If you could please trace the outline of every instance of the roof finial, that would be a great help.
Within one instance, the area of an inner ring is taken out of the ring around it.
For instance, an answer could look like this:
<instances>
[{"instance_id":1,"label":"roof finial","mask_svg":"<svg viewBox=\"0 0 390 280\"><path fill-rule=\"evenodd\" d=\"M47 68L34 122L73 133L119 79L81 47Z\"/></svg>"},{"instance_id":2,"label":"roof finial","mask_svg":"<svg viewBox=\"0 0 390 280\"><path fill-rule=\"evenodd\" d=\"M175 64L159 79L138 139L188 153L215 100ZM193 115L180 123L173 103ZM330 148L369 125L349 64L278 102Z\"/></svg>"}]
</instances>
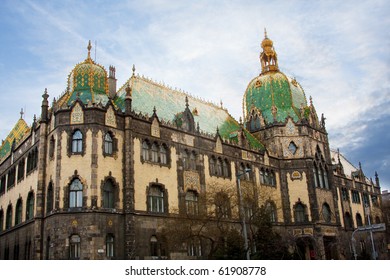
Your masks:
<instances>
[{"instance_id":1,"label":"roof finial","mask_svg":"<svg viewBox=\"0 0 390 280\"><path fill-rule=\"evenodd\" d=\"M134 64L133 63L132 72L132 76L135 76L135 71L136 69Z\"/></svg>"},{"instance_id":2,"label":"roof finial","mask_svg":"<svg viewBox=\"0 0 390 280\"><path fill-rule=\"evenodd\" d=\"M188 100L188 96L186 96L185 99L186 106L188 109L189 105Z\"/></svg>"},{"instance_id":3,"label":"roof finial","mask_svg":"<svg viewBox=\"0 0 390 280\"><path fill-rule=\"evenodd\" d=\"M91 59L90 54L91 48L92 50L91 40L89 40L88 47L87 46L88 52L88 59Z\"/></svg>"},{"instance_id":4,"label":"roof finial","mask_svg":"<svg viewBox=\"0 0 390 280\"><path fill-rule=\"evenodd\" d=\"M267 36L267 31L265 27L264 30L264 34L265 38L269 38Z\"/></svg>"},{"instance_id":5,"label":"roof finial","mask_svg":"<svg viewBox=\"0 0 390 280\"><path fill-rule=\"evenodd\" d=\"M22 107L21 110L20 115L21 115L20 119L23 119L24 112Z\"/></svg>"}]
</instances>

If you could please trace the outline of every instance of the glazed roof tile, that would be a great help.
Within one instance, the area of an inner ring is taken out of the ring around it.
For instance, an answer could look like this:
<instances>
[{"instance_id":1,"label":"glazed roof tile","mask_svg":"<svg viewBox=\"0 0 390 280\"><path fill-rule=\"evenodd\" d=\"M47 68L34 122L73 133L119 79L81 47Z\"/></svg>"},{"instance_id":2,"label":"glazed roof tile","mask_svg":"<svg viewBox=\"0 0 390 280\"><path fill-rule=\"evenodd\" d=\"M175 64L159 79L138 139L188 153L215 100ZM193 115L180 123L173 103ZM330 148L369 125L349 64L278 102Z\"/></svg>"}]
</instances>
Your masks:
<instances>
[{"instance_id":1,"label":"glazed roof tile","mask_svg":"<svg viewBox=\"0 0 390 280\"><path fill-rule=\"evenodd\" d=\"M11 150L13 141L15 140L15 144L17 145L24 137L26 135L30 132L30 128L24 120L24 119L20 118L8 135L2 144L0 148L0 160L1 160L8 155Z\"/></svg>"}]
</instances>

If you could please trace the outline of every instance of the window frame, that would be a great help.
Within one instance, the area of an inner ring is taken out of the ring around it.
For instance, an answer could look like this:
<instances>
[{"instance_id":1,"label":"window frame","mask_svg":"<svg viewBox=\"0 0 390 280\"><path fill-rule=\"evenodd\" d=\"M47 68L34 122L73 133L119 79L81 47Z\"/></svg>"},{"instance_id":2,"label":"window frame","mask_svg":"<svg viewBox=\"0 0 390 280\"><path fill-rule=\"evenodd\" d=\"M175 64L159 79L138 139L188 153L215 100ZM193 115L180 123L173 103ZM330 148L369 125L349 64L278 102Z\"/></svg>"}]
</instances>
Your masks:
<instances>
[{"instance_id":1,"label":"window frame","mask_svg":"<svg viewBox=\"0 0 390 280\"><path fill-rule=\"evenodd\" d=\"M73 131L71 139L71 149L70 149L72 154L83 154L84 150L84 136L80 129L77 129Z\"/></svg>"},{"instance_id":2,"label":"window frame","mask_svg":"<svg viewBox=\"0 0 390 280\"><path fill-rule=\"evenodd\" d=\"M78 178L74 178L71 182L69 186L69 190L68 194L69 200L69 208L82 208L83 206L83 193L84 187L80 179ZM79 186L77 186L75 182L79 181ZM81 189L75 189L76 187L80 187L81 185Z\"/></svg>"}]
</instances>

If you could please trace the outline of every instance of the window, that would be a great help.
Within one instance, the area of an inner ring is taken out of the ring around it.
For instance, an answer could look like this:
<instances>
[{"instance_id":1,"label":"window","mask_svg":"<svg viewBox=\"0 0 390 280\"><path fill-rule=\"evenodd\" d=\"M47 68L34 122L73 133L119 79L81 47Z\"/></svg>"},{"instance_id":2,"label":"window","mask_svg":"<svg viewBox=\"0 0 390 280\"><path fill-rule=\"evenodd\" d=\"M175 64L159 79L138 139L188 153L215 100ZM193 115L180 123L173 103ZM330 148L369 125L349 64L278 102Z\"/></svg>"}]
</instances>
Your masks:
<instances>
[{"instance_id":1,"label":"window","mask_svg":"<svg viewBox=\"0 0 390 280\"><path fill-rule=\"evenodd\" d=\"M223 164L222 169L223 167L223 176L225 177L229 177L230 172L229 171L229 165L227 160L226 159L221 163Z\"/></svg>"},{"instance_id":2,"label":"window","mask_svg":"<svg viewBox=\"0 0 390 280\"><path fill-rule=\"evenodd\" d=\"M325 202L322 206L322 215L325 222L329 223L331 220L331 211L329 205L326 203Z\"/></svg>"},{"instance_id":3,"label":"window","mask_svg":"<svg viewBox=\"0 0 390 280\"><path fill-rule=\"evenodd\" d=\"M34 196L33 192L30 192L28 195L27 199L26 210L26 220L32 219L34 216Z\"/></svg>"},{"instance_id":4,"label":"window","mask_svg":"<svg viewBox=\"0 0 390 280\"><path fill-rule=\"evenodd\" d=\"M190 152L189 164L189 168L192 170L196 170L196 155L193 151L191 154Z\"/></svg>"},{"instance_id":5,"label":"window","mask_svg":"<svg viewBox=\"0 0 390 280\"><path fill-rule=\"evenodd\" d=\"M72 138L72 153L82 153L83 151L83 135L80 130L77 130L73 133Z\"/></svg>"},{"instance_id":6,"label":"window","mask_svg":"<svg viewBox=\"0 0 390 280\"><path fill-rule=\"evenodd\" d=\"M113 153L113 139L110 133L106 133L104 139L104 154L107 155L112 155Z\"/></svg>"},{"instance_id":7,"label":"window","mask_svg":"<svg viewBox=\"0 0 390 280\"><path fill-rule=\"evenodd\" d=\"M361 216L358 212L356 215L356 222L358 227L361 226L363 226L363 221Z\"/></svg>"},{"instance_id":8,"label":"window","mask_svg":"<svg viewBox=\"0 0 390 280\"><path fill-rule=\"evenodd\" d=\"M22 199L18 199L15 210L15 225L16 225L22 222Z\"/></svg>"},{"instance_id":9,"label":"window","mask_svg":"<svg viewBox=\"0 0 390 280\"><path fill-rule=\"evenodd\" d=\"M373 205L377 207L379 206L378 199L379 198L375 195L371 195L371 200Z\"/></svg>"},{"instance_id":10,"label":"window","mask_svg":"<svg viewBox=\"0 0 390 280\"><path fill-rule=\"evenodd\" d=\"M302 203L298 203L295 205L294 218L295 216L295 221L296 223L300 223L305 222L305 208L303 204Z\"/></svg>"},{"instance_id":11,"label":"window","mask_svg":"<svg viewBox=\"0 0 390 280\"><path fill-rule=\"evenodd\" d=\"M318 170L316 164L314 164L313 171L314 182L314 186L317 188L319 186L318 183Z\"/></svg>"},{"instance_id":12,"label":"window","mask_svg":"<svg viewBox=\"0 0 390 280\"><path fill-rule=\"evenodd\" d=\"M210 159L209 164L210 162L210 174L212 175L216 175L216 160L214 156L213 155Z\"/></svg>"},{"instance_id":13,"label":"window","mask_svg":"<svg viewBox=\"0 0 390 280\"><path fill-rule=\"evenodd\" d=\"M222 162L221 158L218 158L217 161L217 168L216 172L217 176L222 176L223 173L222 168Z\"/></svg>"},{"instance_id":14,"label":"window","mask_svg":"<svg viewBox=\"0 0 390 280\"><path fill-rule=\"evenodd\" d=\"M370 206L369 195L367 193L363 193L362 196L363 200L363 204L366 206Z\"/></svg>"},{"instance_id":15,"label":"window","mask_svg":"<svg viewBox=\"0 0 390 280\"><path fill-rule=\"evenodd\" d=\"M216 194L215 198L216 216L218 219L223 218L229 218L231 217L231 213L230 202L229 198L227 194L222 192L220 192Z\"/></svg>"},{"instance_id":16,"label":"window","mask_svg":"<svg viewBox=\"0 0 390 280\"><path fill-rule=\"evenodd\" d=\"M83 186L80 180L78 179L74 179L71 184L70 186L69 195L69 207L72 208L78 207L82 207L82 202Z\"/></svg>"},{"instance_id":17,"label":"window","mask_svg":"<svg viewBox=\"0 0 390 280\"><path fill-rule=\"evenodd\" d=\"M24 174L25 170L24 171L25 165L25 159L23 158L18 164L18 169L17 180L19 181L23 179L24 178Z\"/></svg>"},{"instance_id":18,"label":"window","mask_svg":"<svg viewBox=\"0 0 390 280\"><path fill-rule=\"evenodd\" d=\"M147 141L145 139L142 144L142 156L144 161L148 161L149 159L149 145Z\"/></svg>"},{"instance_id":19,"label":"window","mask_svg":"<svg viewBox=\"0 0 390 280\"><path fill-rule=\"evenodd\" d=\"M154 235L153 235L150 240L150 246L151 256L156 256L160 255L158 253L158 241L156 236Z\"/></svg>"},{"instance_id":20,"label":"window","mask_svg":"<svg viewBox=\"0 0 390 280\"><path fill-rule=\"evenodd\" d=\"M7 207L6 218L6 229L7 229L11 228L12 224L12 205L10 205Z\"/></svg>"},{"instance_id":21,"label":"window","mask_svg":"<svg viewBox=\"0 0 390 280\"><path fill-rule=\"evenodd\" d=\"M7 187L8 190L8 188L12 188L15 184L15 167L13 167L9 170L8 174Z\"/></svg>"},{"instance_id":22,"label":"window","mask_svg":"<svg viewBox=\"0 0 390 280\"><path fill-rule=\"evenodd\" d=\"M268 213L270 218L270 222L274 223L277 222L277 213L276 208L274 202L268 201L266 204L266 205L265 209L267 213Z\"/></svg>"},{"instance_id":23,"label":"window","mask_svg":"<svg viewBox=\"0 0 390 280\"><path fill-rule=\"evenodd\" d=\"M323 172L322 166L320 166L318 170L319 183L320 187L320 188L324 188L324 185Z\"/></svg>"},{"instance_id":24,"label":"window","mask_svg":"<svg viewBox=\"0 0 390 280\"><path fill-rule=\"evenodd\" d=\"M5 193L6 181L6 177L5 175L1 177L0 184L0 195Z\"/></svg>"},{"instance_id":25,"label":"window","mask_svg":"<svg viewBox=\"0 0 390 280\"><path fill-rule=\"evenodd\" d=\"M49 146L49 156L51 159L54 158L55 150L55 140L53 136L51 136Z\"/></svg>"},{"instance_id":26,"label":"window","mask_svg":"<svg viewBox=\"0 0 390 280\"><path fill-rule=\"evenodd\" d=\"M104 184L103 189L103 208L115 208L115 188L111 180L107 180Z\"/></svg>"},{"instance_id":27,"label":"window","mask_svg":"<svg viewBox=\"0 0 390 280\"><path fill-rule=\"evenodd\" d=\"M254 212L254 207L255 205L253 200L249 198L246 198L243 203L244 213L247 220L251 220L253 216Z\"/></svg>"},{"instance_id":28,"label":"window","mask_svg":"<svg viewBox=\"0 0 390 280\"><path fill-rule=\"evenodd\" d=\"M188 152L186 151L184 151L182 155L182 160L184 169L189 169L189 159Z\"/></svg>"},{"instance_id":29,"label":"window","mask_svg":"<svg viewBox=\"0 0 390 280\"><path fill-rule=\"evenodd\" d=\"M165 207L164 202L164 193L161 187L159 186L151 186L149 190L148 201L149 205L148 203L149 209L148 207L149 212L158 213L163 213L165 212L164 207Z\"/></svg>"},{"instance_id":30,"label":"window","mask_svg":"<svg viewBox=\"0 0 390 280\"><path fill-rule=\"evenodd\" d=\"M81 240L79 235L73 235L69 238L69 242L70 248L69 247L70 253L70 259L80 259L80 246Z\"/></svg>"},{"instance_id":31,"label":"window","mask_svg":"<svg viewBox=\"0 0 390 280\"><path fill-rule=\"evenodd\" d=\"M353 229L353 225L352 218L349 212L345 212L344 218L345 220L345 228L348 229Z\"/></svg>"},{"instance_id":32,"label":"window","mask_svg":"<svg viewBox=\"0 0 390 280\"><path fill-rule=\"evenodd\" d=\"M160 159L162 164L166 164L168 163L167 156L167 150L165 146L163 145L161 145L160 148Z\"/></svg>"},{"instance_id":33,"label":"window","mask_svg":"<svg viewBox=\"0 0 390 280\"><path fill-rule=\"evenodd\" d=\"M53 209L53 191L53 186L52 182L50 182L47 190L46 205L46 213L50 213Z\"/></svg>"},{"instance_id":34,"label":"window","mask_svg":"<svg viewBox=\"0 0 390 280\"><path fill-rule=\"evenodd\" d=\"M114 236L111 234L107 234L106 239L106 257L110 258L114 257Z\"/></svg>"},{"instance_id":35,"label":"window","mask_svg":"<svg viewBox=\"0 0 390 280\"><path fill-rule=\"evenodd\" d=\"M187 191L185 198L186 208L186 213L190 215L197 215L199 214L198 203L198 195L196 191Z\"/></svg>"},{"instance_id":36,"label":"window","mask_svg":"<svg viewBox=\"0 0 390 280\"><path fill-rule=\"evenodd\" d=\"M341 189L342 193L342 198L344 201L348 201L349 199L349 194L347 189L345 188L343 188Z\"/></svg>"},{"instance_id":37,"label":"window","mask_svg":"<svg viewBox=\"0 0 390 280\"><path fill-rule=\"evenodd\" d=\"M360 204L361 202L359 192L355 190L353 190L351 191L352 197L352 202L355 203Z\"/></svg>"},{"instance_id":38,"label":"window","mask_svg":"<svg viewBox=\"0 0 390 280\"><path fill-rule=\"evenodd\" d=\"M0 213L0 232L2 232L4 228L3 229L4 225L4 212L1 208Z\"/></svg>"},{"instance_id":39,"label":"window","mask_svg":"<svg viewBox=\"0 0 390 280\"><path fill-rule=\"evenodd\" d=\"M196 257L198 256L202 256L202 248L201 243L199 239L200 238L192 238L187 244L187 255L190 256Z\"/></svg>"},{"instance_id":40,"label":"window","mask_svg":"<svg viewBox=\"0 0 390 280\"><path fill-rule=\"evenodd\" d=\"M154 143L153 142L151 149L151 161L157 163L159 162L158 155L159 157L159 151L157 145Z\"/></svg>"},{"instance_id":41,"label":"window","mask_svg":"<svg viewBox=\"0 0 390 280\"><path fill-rule=\"evenodd\" d=\"M29 173L37 167L38 157L38 148L36 148L31 151L30 152L27 157L27 174Z\"/></svg>"},{"instance_id":42,"label":"window","mask_svg":"<svg viewBox=\"0 0 390 280\"><path fill-rule=\"evenodd\" d=\"M265 172L263 168L261 168L260 171L260 182L261 184L265 184Z\"/></svg>"},{"instance_id":43,"label":"window","mask_svg":"<svg viewBox=\"0 0 390 280\"><path fill-rule=\"evenodd\" d=\"M288 147L288 148L291 153L291 154L295 155L296 152L298 147L296 145L294 142L290 142L290 143Z\"/></svg>"}]
</instances>

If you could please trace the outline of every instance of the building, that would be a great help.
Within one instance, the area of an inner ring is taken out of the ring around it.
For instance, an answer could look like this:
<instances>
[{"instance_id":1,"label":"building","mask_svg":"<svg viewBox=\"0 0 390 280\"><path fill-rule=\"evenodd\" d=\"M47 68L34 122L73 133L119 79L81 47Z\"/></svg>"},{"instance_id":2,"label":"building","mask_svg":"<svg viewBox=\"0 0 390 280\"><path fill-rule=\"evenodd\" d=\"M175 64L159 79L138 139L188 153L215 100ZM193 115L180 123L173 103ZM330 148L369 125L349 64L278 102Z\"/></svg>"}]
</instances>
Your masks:
<instances>
[{"instance_id":1,"label":"building","mask_svg":"<svg viewBox=\"0 0 390 280\"><path fill-rule=\"evenodd\" d=\"M204 238L189 238L172 246L176 239L166 234L168 229L179 231L181 225L205 214L212 214L212 223L222 222L229 229L242 230L240 215L250 218L252 211L262 205L269 209L273 226L290 244L290 250L302 259L337 259L352 258L351 236L355 227L366 224L363 204L367 204L375 221L382 221L379 179L375 183L366 179L361 168L356 169L339 154L330 150L324 116L319 119L311 98L308 103L304 90L298 82L279 71L277 55L272 42L265 33L260 58L262 73L249 82L243 97L243 120L236 121L223 106L212 104L135 74L134 66L132 76L117 90L114 66L107 70L90 58L91 45L89 43L87 58L71 70L66 91L49 106L47 90L43 95L40 117L34 119L31 126L21 117L0 148L0 259L200 259L209 257L213 242ZM253 253L256 247L248 229L249 245ZM369 249L361 242L359 254ZM242 195L238 197L237 184L241 183ZM384 239L380 233L375 233L376 239ZM230 236L222 236L222 243Z\"/></svg>"}]
</instances>

